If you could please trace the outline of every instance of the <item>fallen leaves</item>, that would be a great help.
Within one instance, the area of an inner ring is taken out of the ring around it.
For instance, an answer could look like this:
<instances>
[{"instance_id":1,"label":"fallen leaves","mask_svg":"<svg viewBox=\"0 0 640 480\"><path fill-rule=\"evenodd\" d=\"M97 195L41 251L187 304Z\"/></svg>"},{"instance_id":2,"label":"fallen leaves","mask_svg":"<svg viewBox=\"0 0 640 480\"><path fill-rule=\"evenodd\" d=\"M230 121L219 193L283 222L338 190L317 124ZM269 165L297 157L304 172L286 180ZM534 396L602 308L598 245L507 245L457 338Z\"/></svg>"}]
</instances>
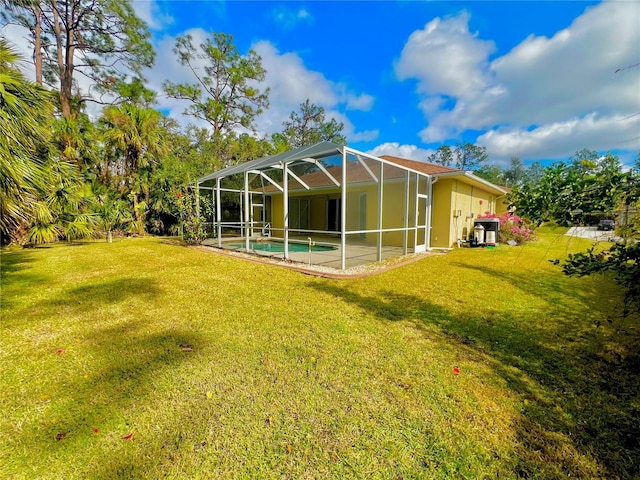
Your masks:
<instances>
[{"instance_id":1,"label":"fallen leaves","mask_svg":"<svg viewBox=\"0 0 640 480\"><path fill-rule=\"evenodd\" d=\"M134 434L133 432L130 433L122 437L123 440L131 440L133 438Z\"/></svg>"},{"instance_id":2,"label":"fallen leaves","mask_svg":"<svg viewBox=\"0 0 640 480\"><path fill-rule=\"evenodd\" d=\"M61 348L56 350L56 354L59 355L63 354L65 351L66 350Z\"/></svg>"}]
</instances>

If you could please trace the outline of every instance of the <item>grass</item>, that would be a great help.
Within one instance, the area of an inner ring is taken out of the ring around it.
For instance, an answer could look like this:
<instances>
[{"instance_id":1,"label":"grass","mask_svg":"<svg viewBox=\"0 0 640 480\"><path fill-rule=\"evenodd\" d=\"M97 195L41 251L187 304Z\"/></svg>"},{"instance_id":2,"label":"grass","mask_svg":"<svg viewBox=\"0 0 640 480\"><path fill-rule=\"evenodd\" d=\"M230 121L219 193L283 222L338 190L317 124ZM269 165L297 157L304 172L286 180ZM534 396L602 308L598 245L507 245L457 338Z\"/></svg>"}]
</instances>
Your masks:
<instances>
[{"instance_id":1,"label":"grass","mask_svg":"<svg viewBox=\"0 0 640 480\"><path fill-rule=\"evenodd\" d=\"M547 261L587 247L588 241L561 236L561 232L541 231L539 241L528 246L457 250L361 280L328 280L170 244L156 238L2 251L2 308L0 370L0 477L5 478L468 478L640 478L640 362L637 318L616 319L621 294L606 278L567 278Z\"/></svg>"}]
</instances>

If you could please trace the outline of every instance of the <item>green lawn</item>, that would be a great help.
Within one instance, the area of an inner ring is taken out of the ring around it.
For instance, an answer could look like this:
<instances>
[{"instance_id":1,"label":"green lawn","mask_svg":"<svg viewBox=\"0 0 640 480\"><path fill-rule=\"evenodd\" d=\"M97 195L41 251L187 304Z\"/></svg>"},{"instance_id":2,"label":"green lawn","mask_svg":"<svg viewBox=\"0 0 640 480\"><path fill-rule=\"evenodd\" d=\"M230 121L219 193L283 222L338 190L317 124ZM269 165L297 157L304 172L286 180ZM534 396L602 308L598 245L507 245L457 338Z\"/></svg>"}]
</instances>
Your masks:
<instances>
[{"instance_id":1,"label":"green lawn","mask_svg":"<svg viewBox=\"0 0 640 480\"><path fill-rule=\"evenodd\" d=\"M587 247L587 242L547 231L530 246L456 250L364 279L328 280L172 244L156 238L2 251L2 305L0 371L0 478L391 478L630 478L640 475L640 361L637 318L607 320L621 302L614 286L602 278L568 278L547 261Z\"/></svg>"}]
</instances>

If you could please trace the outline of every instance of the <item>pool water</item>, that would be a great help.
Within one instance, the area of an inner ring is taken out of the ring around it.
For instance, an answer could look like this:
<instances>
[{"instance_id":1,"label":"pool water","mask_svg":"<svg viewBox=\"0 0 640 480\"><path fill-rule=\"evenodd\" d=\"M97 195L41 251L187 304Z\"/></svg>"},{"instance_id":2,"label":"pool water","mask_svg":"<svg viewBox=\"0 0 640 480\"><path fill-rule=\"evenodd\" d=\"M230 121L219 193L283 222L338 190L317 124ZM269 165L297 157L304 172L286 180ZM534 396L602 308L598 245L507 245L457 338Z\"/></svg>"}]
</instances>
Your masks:
<instances>
[{"instance_id":1,"label":"pool water","mask_svg":"<svg viewBox=\"0 0 640 480\"><path fill-rule=\"evenodd\" d=\"M250 241L250 250L278 253L284 253L284 242L271 241L264 241L258 242L254 241ZM309 245L305 243L293 243L289 242L289 252L309 252ZM337 247L324 245L316 245L311 248L312 252L322 252L336 250ZM226 243L223 245L235 248L245 248L245 242L239 242L235 243Z\"/></svg>"}]
</instances>

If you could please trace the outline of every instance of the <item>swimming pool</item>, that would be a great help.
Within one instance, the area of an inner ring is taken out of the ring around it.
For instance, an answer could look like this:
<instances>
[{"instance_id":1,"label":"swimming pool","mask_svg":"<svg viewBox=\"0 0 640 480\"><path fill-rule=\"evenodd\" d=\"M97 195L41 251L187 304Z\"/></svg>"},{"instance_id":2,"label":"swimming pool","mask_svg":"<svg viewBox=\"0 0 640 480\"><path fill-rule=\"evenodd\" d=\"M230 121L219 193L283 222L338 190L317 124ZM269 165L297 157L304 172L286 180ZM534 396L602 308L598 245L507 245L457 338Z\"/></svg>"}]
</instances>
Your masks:
<instances>
[{"instance_id":1,"label":"swimming pool","mask_svg":"<svg viewBox=\"0 0 640 480\"><path fill-rule=\"evenodd\" d=\"M255 241L250 241L250 248L251 250L275 253L284 253L284 243L282 242L271 240L257 242ZM305 243L289 242L289 252L309 252L309 245ZM323 252L336 250L338 246L324 245L314 245L312 248L312 252ZM245 242L235 242L231 243L225 243L224 246L235 248L245 248Z\"/></svg>"}]
</instances>

